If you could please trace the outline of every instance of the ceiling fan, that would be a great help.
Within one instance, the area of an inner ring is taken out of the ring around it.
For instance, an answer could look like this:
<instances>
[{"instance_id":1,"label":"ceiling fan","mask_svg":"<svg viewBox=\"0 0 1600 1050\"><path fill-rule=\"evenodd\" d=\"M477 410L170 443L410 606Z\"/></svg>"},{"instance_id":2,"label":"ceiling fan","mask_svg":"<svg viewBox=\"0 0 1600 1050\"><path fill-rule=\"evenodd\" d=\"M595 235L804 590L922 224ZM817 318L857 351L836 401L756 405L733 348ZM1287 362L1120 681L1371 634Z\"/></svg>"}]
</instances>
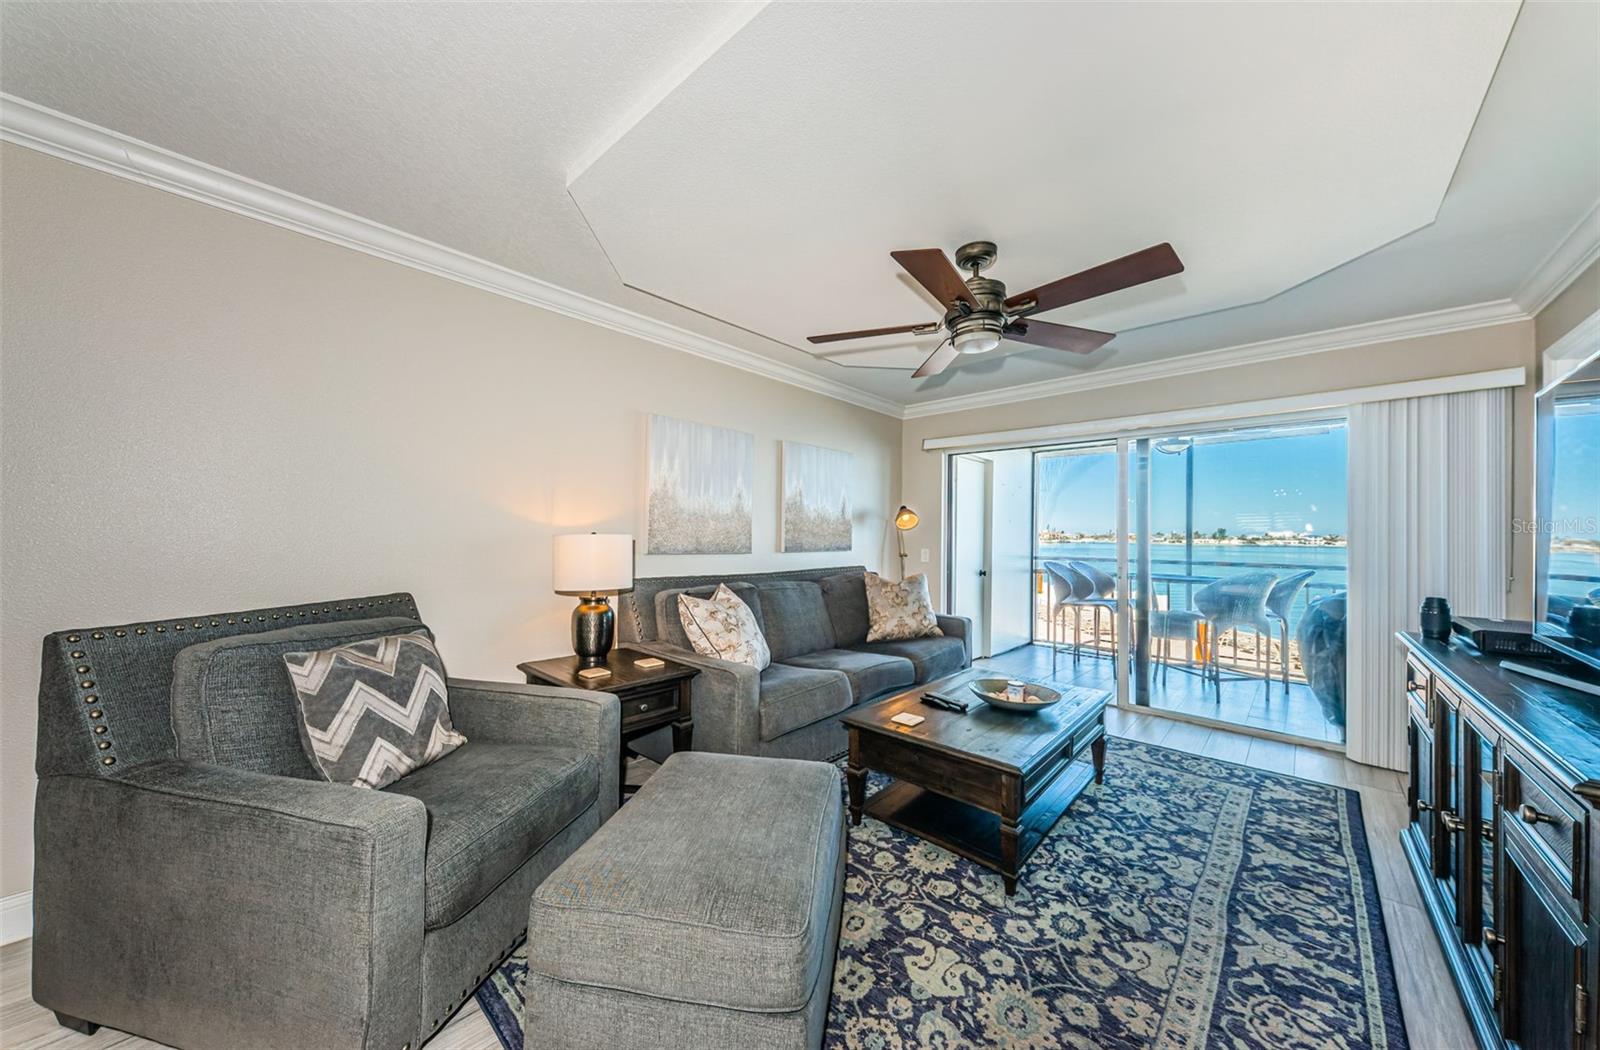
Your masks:
<instances>
[{"instance_id":1,"label":"ceiling fan","mask_svg":"<svg viewBox=\"0 0 1600 1050\"><path fill-rule=\"evenodd\" d=\"M946 330L950 335L914 373L914 379L939 374L961 354L981 354L995 349L1003 339L1077 353L1091 353L1115 337L1110 333L1030 319L1029 315L1062 307L1182 272L1184 267L1170 244L1163 243L1009 297L1002 282L980 275L998 257L995 243L977 240L957 248L955 264L938 248L893 251L890 256L947 309L942 320L920 324L810 336L808 341L815 344L896 334L926 335ZM963 280L956 266L972 274Z\"/></svg>"}]
</instances>

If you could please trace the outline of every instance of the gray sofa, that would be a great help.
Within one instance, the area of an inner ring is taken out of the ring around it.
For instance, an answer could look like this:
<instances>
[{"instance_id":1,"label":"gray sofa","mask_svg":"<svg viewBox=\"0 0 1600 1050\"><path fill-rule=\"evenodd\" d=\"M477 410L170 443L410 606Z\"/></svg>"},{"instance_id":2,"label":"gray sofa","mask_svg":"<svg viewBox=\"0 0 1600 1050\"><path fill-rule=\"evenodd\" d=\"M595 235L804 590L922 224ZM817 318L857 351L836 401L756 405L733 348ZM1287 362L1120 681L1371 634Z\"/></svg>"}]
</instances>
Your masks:
<instances>
[{"instance_id":1,"label":"gray sofa","mask_svg":"<svg viewBox=\"0 0 1600 1050\"><path fill-rule=\"evenodd\" d=\"M378 792L310 779L281 652L367 638L421 624L410 594L394 595L59 632L45 638L39 703L32 997L80 1032L102 1024L182 1047L351 1047L414 1050L441 1025L523 936L532 889L592 834L617 807L619 701L609 694L449 679L451 717L469 743Z\"/></svg>"},{"instance_id":2,"label":"gray sofa","mask_svg":"<svg viewBox=\"0 0 1600 1050\"><path fill-rule=\"evenodd\" d=\"M868 619L863 567L853 566L765 573L642 578L620 599L619 634L625 643L698 668L702 673L693 681L694 745L697 750L753 755L823 760L839 755L847 745L839 717L854 706L955 672L970 665L969 621L963 617L938 616L943 636L908 641L867 643ZM707 596L724 582L752 608L772 652L772 665L762 670L695 654L677 616L677 595Z\"/></svg>"}]
</instances>

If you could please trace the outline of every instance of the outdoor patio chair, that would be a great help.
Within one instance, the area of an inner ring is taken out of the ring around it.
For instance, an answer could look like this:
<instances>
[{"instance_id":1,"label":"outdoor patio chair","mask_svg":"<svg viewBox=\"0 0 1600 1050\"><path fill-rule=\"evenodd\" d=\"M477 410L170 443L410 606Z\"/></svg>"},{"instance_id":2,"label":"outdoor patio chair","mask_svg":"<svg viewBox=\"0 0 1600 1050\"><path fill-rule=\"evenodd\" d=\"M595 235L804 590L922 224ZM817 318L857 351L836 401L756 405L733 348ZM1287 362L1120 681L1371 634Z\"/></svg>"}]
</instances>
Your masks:
<instances>
[{"instance_id":1,"label":"outdoor patio chair","mask_svg":"<svg viewBox=\"0 0 1600 1050\"><path fill-rule=\"evenodd\" d=\"M1081 632L1077 611L1095 593L1092 581L1065 563L1050 561L1043 564L1046 575L1046 592L1049 605L1049 638L1052 651L1052 678L1055 674L1059 649L1056 633L1059 622L1069 608L1073 611L1074 639L1074 663L1079 659Z\"/></svg>"},{"instance_id":2,"label":"outdoor patio chair","mask_svg":"<svg viewBox=\"0 0 1600 1050\"><path fill-rule=\"evenodd\" d=\"M1167 641L1178 640L1184 642L1185 666L1193 668L1193 653L1197 626L1205 619L1201 613L1191 610L1174 610L1154 609L1149 612L1149 633L1151 638ZM1160 645L1155 651L1161 670L1162 682L1166 683L1171 662L1167 645Z\"/></svg>"},{"instance_id":3,"label":"outdoor patio chair","mask_svg":"<svg viewBox=\"0 0 1600 1050\"><path fill-rule=\"evenodd\" d=\"M1113 654L1116 653L1115 627L1116 623L1116 579L1092 564L1082 561L1072 561L1067 563L1069 567L1090 581L1092 592L1083 603L1094 607L1094 635L1097 646L1099 637L1100 615L1102 608L1110 614L1113 627Z\"/></svg>"},{"instance_id":4,"label":"outdoor patio chair","mask_svg":"<svg viewBox=\"0 0 1600 1050\"><path fill-rule=\"evenodd\" d=\"M1315 570L1307 570L1279 579L1272 587L1266 599L1267 614L1269 619L1277 624L1281 635L1280 655L1282 678L1286 695L1289 691L1289 618L1294 602L1315 572Z\"/></svg>"},{"instance_id":5,"label":"outdoor patio chair","mask_svg":"<svg viewBox=\"0 0 1600 1050\"><path fill-rule=\"evenodd\" d=\"M1246 572L1215 580L1195 591L1194 604L1209 624L1208 657L1219 700L1221 680L1218 658L1220 634L1228 629L1236 633L1241 629L1253 631L1264 644L1269 644L1272 636L1266 605L1267 597L1277 579L1276 574L1268 572ZM1258 659L1263 669L1263 680L1270 692L1271 668L1264 649L1258 647Z\"/></svg>"}]
</instances>

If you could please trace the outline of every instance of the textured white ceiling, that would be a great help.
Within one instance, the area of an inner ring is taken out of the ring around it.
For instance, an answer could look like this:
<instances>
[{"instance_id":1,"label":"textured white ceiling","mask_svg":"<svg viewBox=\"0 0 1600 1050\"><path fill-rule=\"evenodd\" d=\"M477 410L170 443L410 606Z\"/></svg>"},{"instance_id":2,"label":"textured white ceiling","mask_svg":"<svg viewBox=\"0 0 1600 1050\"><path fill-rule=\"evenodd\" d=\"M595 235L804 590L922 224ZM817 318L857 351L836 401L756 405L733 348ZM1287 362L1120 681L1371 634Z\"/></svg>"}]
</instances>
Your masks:
<instances>
[{"instance_id":1,"label":"textured white ceiling","mask_svg":"<svg viewBox=\"0 0 1600 1050\"><path fill-rule=\"evenodd\" d=\"M990 272L1015 293L1159 242L1173 242L1188 268L1179 276L1040 316L1115 331L1231 308L1272 296L1433 221L1516 16L1513 5L1169 5L1156 21L1139 5L1030 5L986 22L1006 35L1003 51L964 68L958 41L976 31L965 6L773 4L738 32L574 180L571 191L625 283L804 349L806 334L923 322L937 317L926 296L887 256L891 249L956 246L972 238L997 241L1002 259ZM937 334L904 351L898 364L913 368L939 343Z\"/></svg>"},{"instance_id":2,"label":"textured white ceiling","mask_svg":"<svg viewBox=\"0 0 1600 1050\"><path fill-rule=\"evenodd\" d=\"M1435 222L1260 303L1130 330L1087 360L1044 350L991 356L920 382L899 371L844 367L624 285L566 188L569 180L666 110L727 49L768 21L789 26L793 54L818 61L817 74L848 79L879 64L871 55L832 71L808 21L847 18L845 5L802 5L766 12L737 4L114 4L6 2L0 9L0 89L114 130L903 403L951 396L1290 334L1509 296L1600 197L1600 4L1524 4ZM1114 22L1124 31L1097 44L1132 82L1146 77L1145 56L1171 34L1172 5L989 5L867 5L875 19L904 19L907 47L881 59L886 69L912 54L916 77L836 92L862 99L867 111L915 112L906 102L933 85L970 78L973 91L990 92L1008 59L1003 47L967 47L973 37L1032 19L1028 37L1060 44L1053 67L1070 80L1074 42ZM1081 213L1011 232L974 218L928 230L923 215L979 215L970 201L917 199L913 184L875 204L904 221L906 243L856 244L828 237L841 262L893 277L887 250L990 236L1002 240L998 275L1017 289L1176 233L1142 215L1127 216L1128 244L1082 245ZM1010 204L1023 168L1016 155L1057 118L1034 104L995 94L992 133L1001 155L977 172L996 199ZM894 141L877 157L841 156L815 193L848 184L930 147L922 138ZM1225 28L1289 5L1205 5L1219 20L1183 30L1195 51L1227 52ZM836 289L828 270L794 266L813 331L853 326L828 306ZM1122 170L1152 144L1129 128L1110 123L1090 129L1095 156L1113 158ZM902 285L892 283L864 324L912 322L926 303ZM821 106L779 140L802 146L860 118ZM1319 5L1312 50L1368 10L1358 5ZM711 151L728 142L713 97L692 139L672 149ZM1196 169L1228 170L1230 156L1215 143L1189 140L1177 154ZM1233 63L1192 71L1184 94L1215 94L1236 75ZM1299 240L1254 220L1239 232L1299 259ZM814 235L795 218L770 215L769 244L804 243ZM972 29L932 50L915 27L955 17ZM1308 117L1341 103L1286 73ZM689 271L723 264L714 254L680 251L670 262ZM1062 101L1086 106L1112 87L1097 85ZM1406 112L1361 111L1368 124L1409 119ZM1393 19L1426 18L1408 6L1385 5ZM1257 146L1299 130L1261 128ZM1180 243L1194 282L1201 257ZM1370 79L1386 74L1381 61L1371 59Z\"/></svg>"}]
</instances>

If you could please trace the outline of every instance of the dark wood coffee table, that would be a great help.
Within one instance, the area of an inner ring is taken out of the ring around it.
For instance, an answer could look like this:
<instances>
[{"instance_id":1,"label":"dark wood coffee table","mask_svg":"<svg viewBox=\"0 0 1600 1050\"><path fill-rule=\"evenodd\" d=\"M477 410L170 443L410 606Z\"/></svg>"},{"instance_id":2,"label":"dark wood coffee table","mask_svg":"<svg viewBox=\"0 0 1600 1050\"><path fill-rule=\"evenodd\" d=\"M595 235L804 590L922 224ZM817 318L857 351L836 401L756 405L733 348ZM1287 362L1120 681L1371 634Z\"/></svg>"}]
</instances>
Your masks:
<instances>
[{"instance_id":1,"label":"dark wood coffee table","mask_svg":"<svg viewBox=\"0 0 1600 1050\"><path fill-rule=\"evenodd\" d=\"M993 672L969 670L850 712L841 719L849 734L848 788L851 822L858 825L863 812L1000 872L1007 895L1014 894L1020 868L1091 778L1103 783L1105 750L1104 709L1112 694L1103 690L1067 688L1060 703L1036 712L1016 713L990 707L969 690L971 680L996 676ZM921 703L920 697L931 690L972 700L968 712L960 715ZM867 801L864 797L868 770L878 770L896 781ZM904 712L925 717L915 728L893 723L892 716Z\"/></svg>"}]
</instances>

